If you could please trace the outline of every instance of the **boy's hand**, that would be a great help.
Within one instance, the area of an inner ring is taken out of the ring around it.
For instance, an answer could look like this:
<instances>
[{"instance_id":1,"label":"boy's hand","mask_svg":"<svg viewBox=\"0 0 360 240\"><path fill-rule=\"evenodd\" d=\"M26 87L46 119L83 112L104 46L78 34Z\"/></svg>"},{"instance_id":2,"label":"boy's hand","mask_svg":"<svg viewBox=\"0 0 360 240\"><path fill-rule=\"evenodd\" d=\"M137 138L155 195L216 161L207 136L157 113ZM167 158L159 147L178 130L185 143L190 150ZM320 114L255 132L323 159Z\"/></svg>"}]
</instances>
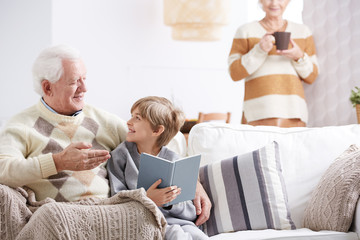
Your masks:
<instances>
[{"instance_id":1,"label":"boy's hand","mask_svg":"<svg viewBox=\"0 0 360 240\"><path fill-rule=\"evenodd\" d=\"M176 186L172 186L165 188L157 189L158 185L161 183L161 179L159 179L152 185L149 188L146 192L148 197L158 206L160 207L165 204L169 202L174 200L181 192L181 188L179 188Z\"/></svg>"}]
</instances>

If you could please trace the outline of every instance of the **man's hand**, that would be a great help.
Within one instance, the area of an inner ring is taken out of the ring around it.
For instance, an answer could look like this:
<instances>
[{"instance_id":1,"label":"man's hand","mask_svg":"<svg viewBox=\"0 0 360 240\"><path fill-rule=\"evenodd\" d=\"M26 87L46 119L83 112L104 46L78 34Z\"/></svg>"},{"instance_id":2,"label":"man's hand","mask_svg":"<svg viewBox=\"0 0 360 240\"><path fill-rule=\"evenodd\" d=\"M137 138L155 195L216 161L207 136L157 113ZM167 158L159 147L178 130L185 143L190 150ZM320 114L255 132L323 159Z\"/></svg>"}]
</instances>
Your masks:
<instances>
[{"instance_id":1,"label":"man's hand","mask_svg":"<svg viewBox=\"0 0 360 240\"><path fill-rule=\"evenodd\" d=\"M162 189L157 188L160 183L161 183L161 179L159 179L153 184L152 184L146 192L147 196L148 197L158 206L160 207L165 204L172 201L181 193L181 189L176 186L172 186L165 188L160 188Z\"/></svg>"},{"instance_id":2,"label":"man's hand","mask_svg":"<svg viewBox=\"0 0 360 240\"><path fill-rule=\"evenodd\" d=\"M212 205L208 196L200 182L198 180L196 191L195 198L193 201L194 204L196 208L196 214L199 215L195 223L198 226L202 225L204 223L209 219L211 207Z\"/></svg>"},{"instance_id":3,"label":"man's hand","mask_svg":"<svg viewBox=\"0 0 360 240\"><path fill-rule=\"evenodd\" d=\"M53 158L56 168L58 172L65 170L80 171L93 169L110 158L109 152L105 150L89 150L92 146L91 144L82 142L78 142L76 143L72 143L61 152L53 154Z\"/></svg>"}]
</instances>

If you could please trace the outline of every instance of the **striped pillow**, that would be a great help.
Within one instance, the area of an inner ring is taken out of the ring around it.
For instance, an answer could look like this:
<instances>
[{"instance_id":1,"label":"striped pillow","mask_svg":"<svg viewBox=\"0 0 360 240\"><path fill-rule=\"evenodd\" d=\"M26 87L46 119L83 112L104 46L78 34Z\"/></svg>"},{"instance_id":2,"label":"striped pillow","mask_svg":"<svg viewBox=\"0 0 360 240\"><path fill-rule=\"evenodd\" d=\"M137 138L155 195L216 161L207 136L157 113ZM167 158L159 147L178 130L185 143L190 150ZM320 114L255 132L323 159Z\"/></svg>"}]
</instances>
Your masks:
<instances>
[{"instance_id":1,"label":"striped pillow","mask_svg":"<svg viewBox=\"0 0 360 240\"><path fill-rule=\"evenodd\" d=\"M288 211L286 191L281 170L279 155L278 142L272 142L266 146L257 150L238 156L217 162L201 167L200 172L200 180L205 190L208 194L213 206L209 220L204 225L204 230L210 236L222 233L243 230L278 229L296 229Z\"/></svg>"}]
</instances>

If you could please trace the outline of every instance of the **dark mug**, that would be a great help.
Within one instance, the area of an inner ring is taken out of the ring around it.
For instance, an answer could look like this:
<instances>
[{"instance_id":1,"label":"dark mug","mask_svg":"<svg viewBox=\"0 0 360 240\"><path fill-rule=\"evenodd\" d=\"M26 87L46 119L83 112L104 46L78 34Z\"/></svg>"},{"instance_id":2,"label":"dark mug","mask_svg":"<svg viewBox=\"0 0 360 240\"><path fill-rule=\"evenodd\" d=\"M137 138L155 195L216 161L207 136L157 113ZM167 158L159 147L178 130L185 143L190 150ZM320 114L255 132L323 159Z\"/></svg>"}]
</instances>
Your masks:
<instances>
[{"instance_id":1,"label":"dark mug","mask_svg":"<svg viewBox=\"0 0 360 240\"><path fill-rule=\"evenodd\" d=\"M275 32L272 34L275 38L275 43L277 51L278 50L284 50L288 49L288 46L290 41L290 37L291 33L289 32Z\"/></svg>"}]
</instances>

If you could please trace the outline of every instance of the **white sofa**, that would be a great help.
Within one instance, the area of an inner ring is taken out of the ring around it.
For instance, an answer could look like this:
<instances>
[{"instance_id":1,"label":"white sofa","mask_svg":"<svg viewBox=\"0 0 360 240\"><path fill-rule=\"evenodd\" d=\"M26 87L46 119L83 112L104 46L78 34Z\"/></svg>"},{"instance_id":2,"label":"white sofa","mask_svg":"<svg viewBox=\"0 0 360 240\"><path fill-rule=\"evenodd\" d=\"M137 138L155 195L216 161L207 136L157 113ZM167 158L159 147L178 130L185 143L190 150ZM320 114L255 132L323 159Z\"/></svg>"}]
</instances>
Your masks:
<instances>
[{"instance_id":1,"label":"white sofa","mask_svg":"<svg viewBox=\"0 0 360 240\"><path fill-rule=\"evenodd\" d=\"M211 239L240 239L244 240L251 239L332 239L336 240L349 239L360 239L360 207L357 208L353 223L350 232L345 233L333 231L313 231L303 227L302 222L306 205L311 198L311 193L315 189L323 174L334 160L352 144L356 144L360 147L360 125L335 126L319 128L284 128L259 126L255 127L247 125L236 125L217 123L201 123L193 127L190 132L188 142L188 155L198 154L202 154L201 166L258 149L275 140L278 144L283 177L285 182L288 200L288 205L291 216L297 230L275 230L271 229L261 230L249 230L218 234L211 237Z\"/></svg>"},{"instance_id":2,"label":"white sofa","mask_svg":"<svg viewBox=\"0 0 360 240\"><path fill-rule=\"evenodd\" d=\"M323 174L333 161L352 144L360 145L360 125L337 126L318 128L293 128L289 129L273 127L254 127L246 125L236 125L217 123L202 123L194 126L190 132L187 147L184 136L180 133L168 146L182 156L200 153L202 157L202 166L217 161L257 149L275 140L279 146L282 171L287 191L289 209L293 220L296 226L297 230L275 230L271 229L259 230L251 230L223 233L211 237L211 239L231 240L270 239L287 239L296 240L301 239L351 240L360 239L360 207L356 208L353 224L350 231L346 233L331 231L313 231L302 226L302 222L306 205L311 198L311 194ZM0 130L2 125L0 121Z\"/></svg>"}]
</instances>

